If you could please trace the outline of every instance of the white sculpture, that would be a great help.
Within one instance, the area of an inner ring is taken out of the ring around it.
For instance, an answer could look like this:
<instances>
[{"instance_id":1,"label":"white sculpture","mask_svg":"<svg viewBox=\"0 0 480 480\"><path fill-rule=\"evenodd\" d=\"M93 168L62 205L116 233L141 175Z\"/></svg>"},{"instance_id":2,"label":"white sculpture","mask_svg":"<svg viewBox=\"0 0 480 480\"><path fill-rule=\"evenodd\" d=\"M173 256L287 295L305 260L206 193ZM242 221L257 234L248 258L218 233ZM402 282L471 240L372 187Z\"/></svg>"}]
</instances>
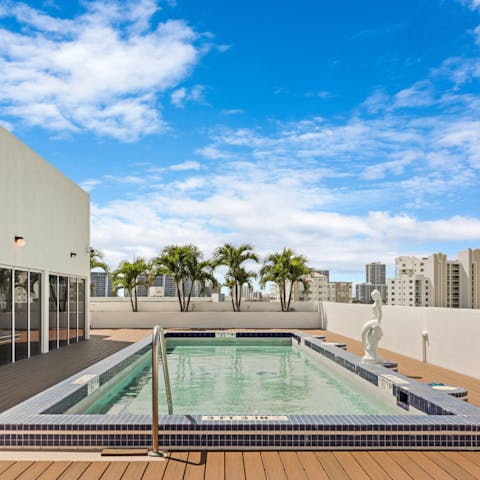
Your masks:
<instances>
[{"instance_id":1,"label":"white sculpture","mask_svg":"<svg viewBox=\"0 0 480 480\"><path fill-rule=\"evenodd\" d=\"M366 322L362 328L361 336L365 354L362 359L362 363L381 363L383 360L378 354L377 350L379 342L383 335L383 332L380 324L382 317L382 300L380 292L376 289L370 294L374 302L372 306L372 319Z\"/></svg>"}]
</instances>

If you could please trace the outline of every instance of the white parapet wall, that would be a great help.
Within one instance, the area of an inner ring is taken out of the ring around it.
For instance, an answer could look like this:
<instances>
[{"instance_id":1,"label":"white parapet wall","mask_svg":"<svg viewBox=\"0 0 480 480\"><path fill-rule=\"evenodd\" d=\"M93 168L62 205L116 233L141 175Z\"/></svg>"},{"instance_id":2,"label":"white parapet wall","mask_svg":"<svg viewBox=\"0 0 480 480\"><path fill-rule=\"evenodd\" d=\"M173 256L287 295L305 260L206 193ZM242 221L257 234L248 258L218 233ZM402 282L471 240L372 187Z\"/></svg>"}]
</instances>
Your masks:
<instances>
[{"instance_id":1,"label":"white parapet wall","mask_svg":"<svg viewBox=\"0 0 480 480\"><path fill-rule=\"evenodd\" d=\"M90 300L90 312L127 312L131 311L130 299L122 297L92 297ZM179 307L178 300L174 297L168 297L160 299L153 297L140 297L138 301L138 312L179 312ZM220 302L212 302L210 298L201 297L192 299L190 306L190 312L232 312L232 305L230 301ZM242 312L281 312L280 302L252 302L242 301L241 306ZM318 312L318 304L311 302L292 302L291 307L292 312Z\"/></svg>"},{"instance_id":2,"label":"white parapet wall","mask_svg":"<svg viewBox=\"0 0 480 480\"><path fill-rule=\"evenodd\" d=\"M230 311L218 312L155 312L109 311L91 311L91 328L151 328L158 324L165 328L198 328L202 329L227 328L257 328L262 329L283 328L311 329L320 327L320 318L318 312L234 312Z\"/></svg>"},{"instance_id":3,"label":"white parapet wall","mask_svg":"<svg viewBox=\"0 0 480 480\"><path fill-rule=\"evenodd\" d=\"M478 378L480 378L480 350L479 346L480 332L480 310L470 309L458 309L425 307L411 307L389 306L385 305L383 309L382 327L383 331L383 337L379 346L418 360L422 360L423 353L422 332L428 332L428 340L426 352L427 362ZM336 333L359 340L362 326L371 316L371 305L346 304L323 302L320 306L321 323L322 327Z\"/></svg>"}]
</instances>

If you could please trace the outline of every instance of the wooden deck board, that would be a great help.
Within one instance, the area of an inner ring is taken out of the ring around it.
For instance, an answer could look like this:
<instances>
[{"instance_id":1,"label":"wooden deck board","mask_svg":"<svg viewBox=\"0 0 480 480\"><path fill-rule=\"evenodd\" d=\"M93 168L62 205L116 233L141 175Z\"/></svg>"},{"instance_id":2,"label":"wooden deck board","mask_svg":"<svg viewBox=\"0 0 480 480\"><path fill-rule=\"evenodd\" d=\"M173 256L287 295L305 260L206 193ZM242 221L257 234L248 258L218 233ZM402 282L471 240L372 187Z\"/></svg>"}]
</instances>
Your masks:
<instances>
[{"instance_id":1,"label":"wooden deck board","mask_svg":"<svg viewBox=\"0 0 480 480\"><path fill-rule=\"evenodd\" d=\"M440 452L430 452L429 458L435 462L440 468L447 472L451 475L458 480L478 480L478 478L471 475L464 469L450 459L448 455L449 452L445 455Z\"/></svg>"},{"instance_id":2,"label":"wooden deck board","mask_svg":"<svg viewBox=\"0 0 480 480\"><path fill-rule=\"evenodd\" d=\"M366 451L356 451L351 454L367 474L368 478L376 480L390 480L391 477L384 468L380 466L376 460Z\"/></svg>"},{"instance_id":3,"label":"wooden deck board","mask_svg":"<svg viewBox=\"0 0 480 480\"><path fill-rule=\"evenodd\" d=\"M185 472L184 477L185 480L203 480L205 473L205 464L206 452L190 452L188 457L188 461Z\"/></svg>"},{"instance_id":4,"label":"wooden deck board","mask_svg":"<svg viewBox=\"0 0 480 480\"><path fill-rule=\"evenodd\" d=\"M299 451L298 454L299 459L309 480L328 480L328 477L320 462L314 452L306 451Z\"/></svg>"},{"instance_id":5,"label":"wooden deck board","mask_svg":"<svg viewBox=\"0 0 480 480\"><path fill-rule=\"evenodd\" d=\"M168 464L168 460L163 461L150 462L147 467L144 473L142 480L162 480Z\"/></svg>"},{"instance_id":6,"label":"wooden deck board","mask_svg":"<svg viewBox=\"0 0 480 480\"><path fill-rule=\"evenodd\" d=\"M57 480L62 474L72 463L68 461L55 461L36 479L39 480Z\"/></svg>"},{"instance_id":7,"label":"wooden deck board","mask_svg":"<svg viewBox=\"0 0 480 480\"><path fill-rule=\"evenodd\" d=\"M386 452L382 451L373 451L367 453L375 460L380 467L390 475L390 477L396 480L415 480L403 470L400 465L395 462Z\"/></svg>"},{"instance_id":8,"label":"wooden deck board","mask_svg":"<svg viewBox=\"0 0 480 480\"><path fill-rule=\"evenodd\" d=\"M109 466L111 462L102 461L94 462L90 464L80 476L80 480L98 480Z\"/></svg>"},{"instance_id":9,"label":"wooden deck board","mask_svg":"<svg viewBox=\"0 0 480 480\"><path fill-rule=\"evenodd\" d=\"M223 480L225 477L225 452L213 451L208 453L207 457L205 475L205 480Z\"/></svg>"},{"instance_id":10,"label":"wooden deck board","mask_svg":"<svg viewBox=\"0 0 480 480\"><path fill-rule=\"evenodd\" d=\"M168 463L162 478L165 480L175 480L183 478L187 463L188 459L188 452L172 452L168 458Z\"/></svg>"},{"instance_id":11,"label":"wooden deck board","mask_svg":"<svg viewBox=\"0 0 480 480\"><path fill-rule=\"evenodd\" d=\"M480 465L467 458L463 456L458 452L448 452L448 457L457 464L465 470L476 478L480 478Z\"/></svg>"},{"instance_id":12,"label":"wooden deck board","mask_svg":"<svg viewBox=\"0 0 480 480\"><path fill-rule=\"evenodd\" d=\"M251 479L266 480L266 476L260 452L252 451L244 452L243 453L244 467L246 479Z\"/></svg>"},{"instance_id":13,"label":"wooden deck board","mask_svg":"<svg viewBox=\"0 0 480 480\"><path fill-rule=\"evenodd\" d=\"M14 480L36 480L44 471L48 469L53 462L51 461L39 461L34 463Z\"/></svg>"},{"instance_id":14,"label":"wooden deck board","mask_svg":"<svg viewBox=\"0 0 480 480\"><path fill-rule=\"evenodd\" d=\"M127 467L121 478L127 480L141 480L148 464L146 461L137 461L133 462L130 462Z\"/></svg>"},{"instance_id":15,"label":"wooden deck board","mask_svg":"<svg viewBox=\"0 0 480 480\"><path fill-rule=\"evenodd\" d=\"M243 456L242 452L236 451L231 452L225 452L225 478L228 480L245 480L245 470L244 465Z\"/></svg>"},{"instance_id":16,"label":"wooden deck board","mask_svg":"<svg viewBox=\"0 0 480 480\"><path fill-rule=\"evenodd\" d=\"M414 479L422 479L435 480L435 475L431 475L427 472L428 468L425 464L421 465L407 456L405 452L399 451L391 451L393 452L388 452L389 456L395 460L401 467L404 470Z\"/></svg>"},{"instance_id":17,"label":"wooden deck board","mask_svg":"<svg viewBox=\"0 0 480 480\"><path fill-rule=\"evenodd\" d=\"M437 480L449 480L455 478L435 463L430 457L425 455L421 452L405 452L408 457L418 464L431 475Z\"/></svg>"},{"instance_id":18,"label":"wooden deck board","mask_svg":"<svg viewBox=\"0 0 480 480\"><path fill-rule=\"evenodd\" d=\"M70 466L66 469L64 471L59 478L59 480L64 480L79 479L83 473L88 467L90 464L90 462L79 461L77 462L72 462Z\"/></svg>"},{"instance_id":19,"label":"wooden deck board","mask_svg":"<svg viewBox=\"0 0 480 480\"><path fill-rule=\"evenodd\" d=\"M15 479L32 465L35 462L27 461L20 461L14 463L0 474L0 480L10 480Z\"/></svg>"},{"instance_id":20,"label":"wooden deck board","mask_svg":"<svg viewBox=\"0 0 480 480\"><path fill-rule=\"evenodd\" d=\"M294 451L280 451L279 454L287 479L296 480L308 480L308 476L296 452Z\"/></svg>"},{"instance_id":21,"label":"wooden deck board","mask_svg":"<svg viewBox=\"0 0 480 480\"><path fill-rule=\"evenodd\" d=\"M340 463L333 454L332 452L325 452L316 452L317 457L328 476L330 480L356 480L349 476L344 469Z\"/></svg>"},{"instance_id":22,"label":"wooden deck board","mask_svg":"<svg viewBox=\"0 0 480 480\"><path fill-rule=\"evenodd\" d=\"M266 477L269 480L281 480L287 478L281 461L278 452L270 451L262 451L261 455Z\"/></svg>"},{"instance_id":23,"label":"wooden deck board","mask_svg":"<svg viewBox=\"0 0 480 480\"><path fill-rule=\"evenodd\" d=\"M370 478L367 474L362 466L352 454L351 452L345 451L340 451L332 453L345 471L352 479L359 480L370 480Z\"/></svg>"}]
</instances>

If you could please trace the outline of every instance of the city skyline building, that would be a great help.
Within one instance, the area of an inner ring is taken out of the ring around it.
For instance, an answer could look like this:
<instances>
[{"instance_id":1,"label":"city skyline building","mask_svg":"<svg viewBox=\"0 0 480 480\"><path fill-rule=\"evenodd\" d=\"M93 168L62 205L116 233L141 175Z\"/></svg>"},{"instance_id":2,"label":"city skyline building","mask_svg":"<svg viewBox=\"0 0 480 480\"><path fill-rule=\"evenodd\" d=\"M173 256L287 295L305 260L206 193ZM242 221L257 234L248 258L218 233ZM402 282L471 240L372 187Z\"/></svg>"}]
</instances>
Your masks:
<instances>
[{"instance_id":1,"label":"city skyline building","mask_svg":"<svg viewBox=\"0 0 480 480\"><path fill-rule=\"evenodd\" d=\"M392 305L461 308L480 308L480 249L469 249L459 252L457 260L448 260L447 255L441 252L433 254L427 257L401 256L396 258L396 277L388 280L388 303Z\"/></svg>"},{"instance_id":2,"label":"city skyline building","mask_svg":"<svg viewBox=\"0 0 480 480\"><path fill-rule=\"evenodd\" d=\"M380 292L383 302L387 304L388 295L387 295L386 272L386 264L379 262L372 262L365 265L365 272L366 282L358 283L355 285L356 293L355 298L358 303L368 304L372 303L371 295L374 290L378 290Z\"/></svg>"}]
</instances>

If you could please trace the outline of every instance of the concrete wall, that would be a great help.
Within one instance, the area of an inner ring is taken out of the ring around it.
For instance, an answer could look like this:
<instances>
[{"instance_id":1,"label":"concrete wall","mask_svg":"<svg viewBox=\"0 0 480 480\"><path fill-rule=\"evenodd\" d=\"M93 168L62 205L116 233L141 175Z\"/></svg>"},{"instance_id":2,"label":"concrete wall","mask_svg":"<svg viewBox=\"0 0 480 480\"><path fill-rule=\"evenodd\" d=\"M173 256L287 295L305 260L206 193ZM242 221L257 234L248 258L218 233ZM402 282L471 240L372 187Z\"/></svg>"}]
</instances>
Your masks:
<instances>
[{"instance_id":1,"label":"concrete wall","mask_svg":"<svg viewBox=\"0 0 480 480\"><path fill-rule=\"evenodd\" d=\"M422 331L426 330L428 334L427 355L427 362L469 375L480 379L480 310L470 309L452 309L448 308L384 306L382 324L384 335L379 346L422 361ZM371 306L356 304L341 304L324 302L320 307L320 311L322 328L359 340L362 326L370 318Z\"/></svg>"},{"instance_id":2,"label":"concrete wall","mask_svg":"<svg viewBox=\"0 0 480 480\"><path fill-rule=\"evenodd\" d=\"M90 312L131 312L131 307L129 298L117 297L93 297L90 301ZM154 297L146 297L138 300L138 308L139 312L168 312L177 313L179 310L178 300L172 297L160 301ZM214 303L204 298L200 298L192 301L190 308L192 312L232 312L232 306L230 301L220 302ZM280 302L248 302L242 301L241 308L242 312L281 312ZM312 302L292 302L291 307L294 311L288 313L301 312L317 312L318 308L316 304Z\"/></svg>"},{"instance_id":3,"label":"concrete wall","mask_svg":"<svg viewBox=\"0 0 480 480\"><path fill-rule=\"evenodd\" d=\"M262 328L266 329L273 328L320 328L319 312L290 312L286 313L278 312L191 312L184 313L178 312L138 312L124 311L120 312L106 311L100 312L94 311L90 313L91 321L91 328L151 328L158 324L166 328Z\"/></svg>"}]
</instances>

